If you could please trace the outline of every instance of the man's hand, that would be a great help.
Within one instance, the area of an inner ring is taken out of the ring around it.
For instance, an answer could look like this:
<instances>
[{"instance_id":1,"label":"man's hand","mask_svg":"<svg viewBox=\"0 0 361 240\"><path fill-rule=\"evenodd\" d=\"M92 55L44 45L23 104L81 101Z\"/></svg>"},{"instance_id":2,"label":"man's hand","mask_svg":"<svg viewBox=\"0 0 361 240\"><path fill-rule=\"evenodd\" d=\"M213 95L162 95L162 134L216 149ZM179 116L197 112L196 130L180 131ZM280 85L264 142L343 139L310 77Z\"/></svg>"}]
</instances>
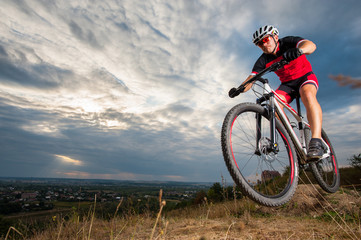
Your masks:
<instances>
[{"instance_id":1,"label":"man's hand","mask_svg":"<svg viewBox=\"0 0 361 240\"><path fill-rule=\"evenodd\" d=\"M283 58L287 61L289 62L297 58L303 54L302 50L298 48L293 48L288 50L283 54Z\"/></svg>"},{"instance_id":2,"label":"man's hand","mask_svg":"<svg viewBox=\"0 0 361 240\"><path fill-rule=\"evenodd\" d=\"M234 88L230 89L228 94L230 98L233 98L237 96L241 93L244 92L245 88L242 84L238 89L236 88Z\"/></svg>"}]
</instances>

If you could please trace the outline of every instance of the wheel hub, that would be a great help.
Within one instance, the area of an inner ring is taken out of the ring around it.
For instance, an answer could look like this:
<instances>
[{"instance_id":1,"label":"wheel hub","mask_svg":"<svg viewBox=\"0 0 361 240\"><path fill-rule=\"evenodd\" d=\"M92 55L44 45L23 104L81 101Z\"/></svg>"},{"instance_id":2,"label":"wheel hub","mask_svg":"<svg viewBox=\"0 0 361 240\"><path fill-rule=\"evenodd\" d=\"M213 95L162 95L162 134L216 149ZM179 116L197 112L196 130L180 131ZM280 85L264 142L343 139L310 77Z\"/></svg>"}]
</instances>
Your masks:
<instances>
[{"instance_id":1,"label":"wheel hub","mask_svg":"<svg viewBox=\"0 0 361 240\"><path fill-rule=\"evenodd\" d=\"M258 148L260 152L261 157L265 160L269 162L271 162L275 161L277 153L277 151L275 151L275 149L272 145L271 139L270 139L266 137L262 137L259 141Z\"/></svg>"}]
</instances>

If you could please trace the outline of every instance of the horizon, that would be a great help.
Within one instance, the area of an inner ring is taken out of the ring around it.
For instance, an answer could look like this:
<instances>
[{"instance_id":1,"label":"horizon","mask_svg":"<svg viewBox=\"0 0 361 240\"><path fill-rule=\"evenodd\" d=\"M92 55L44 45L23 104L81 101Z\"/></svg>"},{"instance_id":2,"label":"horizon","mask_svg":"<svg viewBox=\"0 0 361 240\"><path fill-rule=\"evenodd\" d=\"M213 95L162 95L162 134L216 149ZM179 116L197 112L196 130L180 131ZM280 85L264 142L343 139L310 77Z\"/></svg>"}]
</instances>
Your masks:
<instances>
[{"instance_id":1,"label":"horizon","mask_svg":"<svg viewBox=\"0 0 361 240\"><path fill-rule=\"evenodd\" d=\"M78 181L107 181L122 182L141 183L166 183L195 184L212 184L215 182L205 182L181 181L176 181L168 180L170 181L165 180L161 181L162 180L129 180L109 179L95 179L89 178L91 179L81 178L61 178L41 177L4 177L0 176L0 182L2 179L15 180L59 180Z\"/></svg>"}]
</instances>

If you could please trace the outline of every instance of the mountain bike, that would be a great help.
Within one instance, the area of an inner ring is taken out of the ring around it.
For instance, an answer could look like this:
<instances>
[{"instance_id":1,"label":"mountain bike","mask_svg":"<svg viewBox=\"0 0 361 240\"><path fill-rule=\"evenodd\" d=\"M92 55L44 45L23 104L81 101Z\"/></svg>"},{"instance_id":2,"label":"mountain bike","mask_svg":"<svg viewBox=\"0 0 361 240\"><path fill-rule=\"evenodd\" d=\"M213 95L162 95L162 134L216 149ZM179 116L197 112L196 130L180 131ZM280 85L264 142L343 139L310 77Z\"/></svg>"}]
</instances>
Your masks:
<instances>
[{"instance_id":1,"label":"mountain bike","mask_svg":"<svg viewBox=\"0 0 361 240\"><path fill-rule=\"evenodd\" d=\"M256 103L247 102L236 105L227 113L222 126L221 139L223 156L229 172L236 184L241 188L242 192L253 200L265 206L279 206L289 201L296 191L299 175L299 169L310 169L321 188L330 193L336 192L340 184L340 177L336 155L329 138L322 128L322 139L327 147L327 150L319 160L312 162L307 162L307 150L311 135L310 125L306 122L301 114L300 99L296 97L297 112L289 104L283 101L271 87L267 79L261 77L267 73L276 71L289 63L284 60L273 64L236 88L232 88L229 92L229 97L234 98L242 92L248 84L253 83L252 88L257 97ZM256 90L257 85L262 91Z\"/></svg>"}]
</instances>

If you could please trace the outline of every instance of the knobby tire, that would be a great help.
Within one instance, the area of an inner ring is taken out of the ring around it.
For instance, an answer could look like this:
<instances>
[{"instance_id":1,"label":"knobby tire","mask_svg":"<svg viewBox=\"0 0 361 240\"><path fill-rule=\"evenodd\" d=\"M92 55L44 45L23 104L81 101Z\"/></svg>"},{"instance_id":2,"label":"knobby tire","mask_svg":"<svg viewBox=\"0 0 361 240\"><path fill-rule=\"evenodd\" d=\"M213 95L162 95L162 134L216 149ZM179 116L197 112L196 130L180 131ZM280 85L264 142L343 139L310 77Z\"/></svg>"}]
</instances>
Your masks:
<instances>
[{"instance_id":1,"label":"knobby tire","mask_svg":"<svg viewBox=\"0 0 361 240\"><path fill-rule=\"evenodd\" d=\"M222 128L221 139L222 150L225 163L235 183L241 188L242 192L253 200L263 205L272 207L281 205L289 201L294 194L298 183L298 164L296 152L288 133L278 119L276 119L276 138L279 148L277 153L267 150L270 142L269 123L270 118L266 107L253 103L242 103L232 108L227 114L224 120ZM257 124L256 115L262 116L261 125ZM257 138L257 132L262 134ZM262 151L257 151L257 147Z\"/></svg>"},{"instance_id":2,"label":"knobby tire","mask_svg":"<svg viewBox=\"0 0 361 240\"><path fill-rule=\"evenodd\" d=\"M330 140L325 132L322 128L322 136L323 140L327 143L330 149L331 153L329 157L319 160L320 161L310 163L311 170L316 180L322 189L327 192L332 193L336 192L339 188L340 184L340 175L339 171L338 164L335 152Z\"/></svg>"}]
</instances>

